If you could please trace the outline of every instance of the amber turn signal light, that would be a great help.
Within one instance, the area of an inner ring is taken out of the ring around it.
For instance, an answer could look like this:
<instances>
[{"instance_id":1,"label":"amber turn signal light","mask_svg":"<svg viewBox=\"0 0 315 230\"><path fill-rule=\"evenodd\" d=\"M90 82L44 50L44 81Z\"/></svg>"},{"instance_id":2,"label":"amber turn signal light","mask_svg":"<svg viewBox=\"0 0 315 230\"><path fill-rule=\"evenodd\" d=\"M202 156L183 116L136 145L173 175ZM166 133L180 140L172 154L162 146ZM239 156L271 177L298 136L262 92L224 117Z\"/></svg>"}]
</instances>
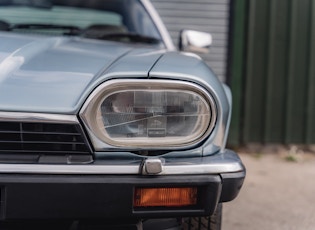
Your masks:
<instances>
[{"instance_id":1,"label":"amber turn signal light","mask_svg":"<svg viewBox=\"0 0 315 230\"><path fill-rule=\"evenodd\" d=\"M172 207L189 206L197 204L197 188L192 188L182 187L184 188L178 187L180 188L135 188L134 199L134 207Z\"/></svg>"}]
</instances>

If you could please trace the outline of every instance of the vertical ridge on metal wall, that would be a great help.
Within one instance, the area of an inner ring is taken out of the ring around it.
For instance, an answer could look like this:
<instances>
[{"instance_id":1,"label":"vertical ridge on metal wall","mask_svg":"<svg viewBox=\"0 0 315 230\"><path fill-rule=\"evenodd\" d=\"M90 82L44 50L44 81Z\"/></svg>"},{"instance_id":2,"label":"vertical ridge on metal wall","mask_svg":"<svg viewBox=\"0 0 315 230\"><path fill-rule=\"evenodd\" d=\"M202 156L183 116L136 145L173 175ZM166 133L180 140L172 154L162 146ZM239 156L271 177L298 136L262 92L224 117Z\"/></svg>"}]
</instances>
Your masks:
<instances>
[{"instance_id":1,"label":"vertical ridge on metal wall","mask_svg":"<svg viewBox=\"0 0 315 230\"><path fill-rule=\"evenodd\" d=\"M271 1L269 10L270 14L269 26L267 43L268 48L267 65L266 64L267 73L265 80L267 81L266 85L265 112L261 115L265 117L264 135L262 141L267 142L282 142L285 133L285 124L284 120L285 114L286 89L287 87L286 80L287 76L288 46L288 28L287 23L289 20L289 5L287 0L279 0L275 1Z\"/></svg>"},{"instance_id":2,"label":"vertical ridge on metal wall","mask_svg":"<svg viewBox=\"0 0 315 230\"><path fill-rule=\"evenodd\" d=\"M263 141L265 121L264 115L265 113L266 81L267 71L266 67L268 62L267 58L268 54L268 47L266 41L268 38L269 9L270 1L252 0L249 3L249 24L248 33L247 56L247 64L245 96L244 121L244 133L243 142L259 142Z\"/></svg>"},{"instance_id":3,"label":"vertical ridge on metal wall","mask_svg":"<svg viewBox=\"0 0 315 230\"><path fill-rule=\"evenodd\" d=\"M229 76L231 89L233 94L233 105L229 139L228 142L230 146L236 146L240 144L241 133L242 127L242 102L243 92L242 94L244 88L243 83L244 78L243 74L244 70L244 50L246 37L245 36L247 13L246 9L247 4L247 0L236 0L238 1L231 0L231 16L230 23L233 24L229 27L233 30L230 33L232 43L230 53L231 57L231 61L230 72L231 76Z\"/></svg>"},{"instance_id":4,"label":"vertical ridge on metal wall","mask_svg":"<svg viewBox=\"0 0 315 230\"><path fill-rule=\"evenodd\" d=\"M310 15L310 11L309 11L312 0L291 0L291 11L290 36L288 72L288 89L287 96L286 121L286 130L285 143L304 143L306 139L306 133L307 121L306 117L307 105L308 76L309 66L309 41L310 21L309 19Z\"/></svg>"},{"instance_id":5,"label":"vertical ridge on metal wall","mask_svg":"<svg viewBox=\"0 0 315 230\"><path fill-rule=\"evenodd\" d=\"M306 143L309 144L314 144L315 142L315 2L311 0L311 4L310 11L311 9L310 26L310 35L309 44L310 48L309 63L309 79L308 86L309 84L308 93L308 101L307 108L308 106L307 117L307 132Z\"/></svg>"}]
</instances>

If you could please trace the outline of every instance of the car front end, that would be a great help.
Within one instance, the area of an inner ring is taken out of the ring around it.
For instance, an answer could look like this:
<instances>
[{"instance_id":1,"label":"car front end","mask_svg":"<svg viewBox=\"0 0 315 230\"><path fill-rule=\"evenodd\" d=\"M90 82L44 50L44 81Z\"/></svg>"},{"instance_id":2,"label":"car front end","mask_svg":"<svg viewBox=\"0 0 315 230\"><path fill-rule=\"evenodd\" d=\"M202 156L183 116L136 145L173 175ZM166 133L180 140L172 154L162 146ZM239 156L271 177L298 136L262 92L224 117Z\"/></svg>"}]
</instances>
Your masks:
<instances>
[{"instance_id":1,"label":"car front end","mask_svg":"<svg viewBox=\"0 0 315 230\"><path fill-rule=\"evenodd\" d=\"M208 66L197 56L190 53L175 51L168 43L168 38L148 38L146 33L141 35L116 33L109 35L100 31L106 27L98 24L89 26L80 37L68 26L53 26L16 23L12 25L6 22L4 31L0 33L0 220L4 226L22 226L17 223L52 222L72 223L70 228L88 229L97 226L122 229L153 229L154 219L170 219L162 229L182 226L186 218L213 215L221 203L233 200L241 188L245 175L245 167L236 153L225 148L231 113L231 93L228 87L220 82ZM64 10L72 11L75 6L94 10L102 5L91 3L82 4L78 1L70 1ZM65 36L40 35L37 30L55 30L59 32L70 28L72 33ZM65 4L58 1L44 1L34 8L50 8L52 3L59 7ZM3 4L7 10L21 10L19 1ZM113 1L108 1L108 9L119 12L113 5ZM143 0L142 6L147 8L148 2ZM121 7L125 6L124 0L120 0ZM23 7L30 8L26 0ZM52 14L59 14L60 9Z\"/></svg>"}]
</instances>

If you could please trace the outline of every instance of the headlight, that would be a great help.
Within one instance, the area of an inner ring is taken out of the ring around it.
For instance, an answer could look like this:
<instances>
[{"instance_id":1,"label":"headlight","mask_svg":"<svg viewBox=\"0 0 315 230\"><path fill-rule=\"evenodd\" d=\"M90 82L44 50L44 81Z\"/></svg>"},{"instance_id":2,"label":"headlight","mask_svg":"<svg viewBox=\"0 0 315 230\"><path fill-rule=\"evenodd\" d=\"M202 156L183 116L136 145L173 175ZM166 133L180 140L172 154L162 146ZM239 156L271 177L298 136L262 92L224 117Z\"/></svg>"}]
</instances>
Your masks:
<instances>
[{"instance_id":1,"label":"headlight","mask_svg":"<svg viewBox=\"0 0 315 230\"><path fill-rule=\"evenodd\" d=\"M98 150L102 150L109 146L116 147L122 147L126 149L144 148L149 149L166 149L193 145L202 140L210 133L214 126L216 118L216 110L214 102L211 96L203 89L197 85L187 82L164 80L132 80L112 80L102 84L92 93L82 110L80 115L92 136L92 141L98 146L93 146Z\"/></svg>"}]
</instances>

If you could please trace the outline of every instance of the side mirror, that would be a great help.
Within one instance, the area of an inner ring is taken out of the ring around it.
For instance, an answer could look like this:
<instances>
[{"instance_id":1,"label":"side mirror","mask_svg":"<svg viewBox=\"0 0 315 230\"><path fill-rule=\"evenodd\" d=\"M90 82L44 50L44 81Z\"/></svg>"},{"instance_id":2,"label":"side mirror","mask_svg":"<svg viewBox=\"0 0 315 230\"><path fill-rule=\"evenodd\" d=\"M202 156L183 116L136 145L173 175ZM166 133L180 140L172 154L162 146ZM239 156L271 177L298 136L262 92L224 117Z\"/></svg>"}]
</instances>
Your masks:
<instances>
[{"instance_id":1,"label":"side mirror","mask_svg":"<svg viewBox=\"0 0 315 230\"><path fill-rule=\"evenodd\" d=\"M212 35L208 33L204 32L197 31L191 30L183 30L180 32L179 45L179 49L182 51L192 52L199 53L209 53L209 49L212 43Z\"/></svg>"}]
</instances>

